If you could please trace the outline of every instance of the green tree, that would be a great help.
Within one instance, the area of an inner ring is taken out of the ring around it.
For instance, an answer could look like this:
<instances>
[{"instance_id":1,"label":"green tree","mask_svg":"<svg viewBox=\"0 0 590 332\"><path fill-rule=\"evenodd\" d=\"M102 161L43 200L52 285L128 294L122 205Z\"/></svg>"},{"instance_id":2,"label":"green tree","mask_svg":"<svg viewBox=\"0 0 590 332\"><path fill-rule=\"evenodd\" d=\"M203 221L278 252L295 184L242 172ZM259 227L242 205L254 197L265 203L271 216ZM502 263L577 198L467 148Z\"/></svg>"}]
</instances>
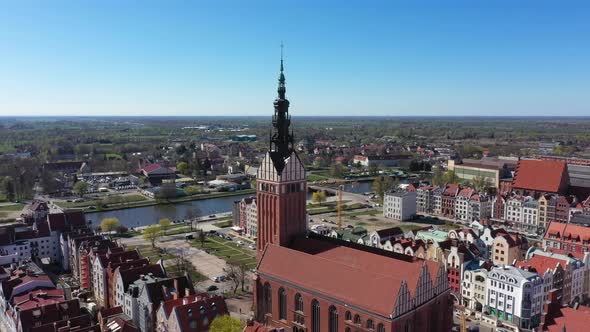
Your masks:
<instances>
[{"instance_id":1,"label":"green tree","mask_svg":"<svg viewBox=\"0 0 590 332\"><path fill-rule=\"evenodd\" d=\"M473 186L477 191L482 192L486 191L491 185L491 183L487 177L481 176L477 176L473 178L472 183Z\"/></svg>"},{"instance_id":2,"label":"green tree","mask_svg":"<svg viewBox=\"0 0 590 332\"><path fill-rule=\"evenodd\" d=\"M369 169L369 175L372 176L376 176L379 172L379 168L377 164L375 163L370 163L369 166L368 171Z\"/></svg>"},{"instance_id":3,"label":"green tree","mask_svg":"<svg viewBox=\"0 0 590 332\"><path fill-rule=\"evenodd\" d=\"M171 220L168 218L164 218L159 220L159 224L161 228L163 235L166 235L166 231L170 225L171 224Z\"/></svg>"},{"instance_id":4,"label":"green tree","mask_svg":"<svg viewBox=\"0 0 590 332\"><path fill-rule=\"evenodd\" d=\"M450 170L447 170L442 177L443 184L450 184L448 183L457 184L460 180L460 178L456 175L454 171Z\"/></svg>"},{"instance_id":5,"label":"green tree","mask_svg":"<svg viewBox=\"0 0 590 332\"><path fill-rule=\"evenodd\" d=\"M434 170L432 180L432 184L438 186L443 186L444 184L443 176L444 174L439 166Z\"/></svg>"},{"instance_id":6,"label":"green tree","mask_svg":"<svg viewBox=\"0 0 590 332\"><path fill-rule=\"evenodd\" d=\"M116 218L106 218L101 221L101 228L102 232L108 233L110 238L111 237L113 229L114 230L120 225L120 221Z\"/></svg>"},{"instance_id":7,"label":"green tree","mask_svg":"<svg viewBox=\"0 0 590 332\"><path fill-rule=\"evenodd\" d=\"M321 205L322 203L322 202L326 201L327 197L325 192L323 191L317 191L312 194L312 202L317 203Z\"/></svg>"},{"instance_id":8,"label":"green tree","mask_svg":"<svg viewBox=\"0 0 590 332\"><path fill-rule=\"evenodd\" d=\"M372 189L379 197L381 201L382 202L383 202L386 191L387 192L393 189L397 186L398 182L398 181L389 176L384 176L386 177L377 176L379 177L376 177L372 185Z\"/></svg>"},{"instance_id":9,"label":"green tree","mask_svg":"<svg viewBox=\"0 0 590 332\"><path fill-rule=\"evenodd\" d=\"M187 171L189 166L187 162L182 161L182 162L177 163L176 167L177 171L181 174L187 174Z\"/></svg>"},{"instance_id":10,"label":"green tree","mask_svg":"<svg viewBox=\"0 0 590 332\"><path fill-rule=\"evenodd\" d=\"M238 319L232 317L228 315L219 316L214 319L210 326L210 332L241 332L244 328L244 324Z\"/></svg>"},{"instance_id":11,"label":"green tree","mask_svg":"<svg viewBox=\"0 0 590 332\"><path fill-rule=\"evenodd\" d=\"M201 192L201 187L192 185L194 186L189 186L184 189L185 193L190 196L190 195L194 195Z\"/></svg>"},{"instance_id":12,"label":"green tree","mask_svg":"<svg viewBox=\"0 0 590 332\"><path fill-rule=\"evenodd\" d=\"M143 231L142 235L145 240L150 241L151 244L154 249L155 247L155 243L160 236L161 236L161 229L160 225L154 224L146 227Z\"/></svg>"},{"instance_id":13,"label":"green tree","mask_svg":"<svg viewBox=\"0 0 590 332\"><path fill-rule=\"evenodd\" d=\"M15 192L15 188L14 181L12 178L7 176L3 179L2 184L2 189L4 192L8 201L14 201L16 196Z\"/></svg>"},{"instance_id":14,"label":"green tree","mask_svg":"<svg viewBox=\"0 0 590 332\"><path fill-rule=\"evenodd\" d=\"M82 197L87 193L89 185L87 182L81 181L79 181L75 183L73 187L73 192Z\"/></svg>"},{"instance_id":15,"label":"green tree","mask_svg":"<svg viewBox=\"0 0 590 332\"><path fill-rule=\"evenodd\" d=\"M57 179L57 177L53 172L47 171L45 171L41 173L40 180L40 184L44 193L52 193L56 192L59 188L59 183Z\"/></svg>"}]
</instances>

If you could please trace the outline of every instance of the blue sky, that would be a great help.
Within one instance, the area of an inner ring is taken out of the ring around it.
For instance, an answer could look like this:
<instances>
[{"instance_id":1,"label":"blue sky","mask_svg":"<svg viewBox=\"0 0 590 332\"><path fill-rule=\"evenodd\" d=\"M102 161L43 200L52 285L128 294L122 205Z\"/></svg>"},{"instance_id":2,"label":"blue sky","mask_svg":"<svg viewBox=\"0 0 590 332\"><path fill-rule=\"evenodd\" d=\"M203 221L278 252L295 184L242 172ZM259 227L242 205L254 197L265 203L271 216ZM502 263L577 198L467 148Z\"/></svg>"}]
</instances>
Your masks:
<instances>
[{"instance_id":1,"label":"blue sky","mask_svg":"<svg viewBox=\"0 0 590 332\"><path fill-rule=\"evenodd\" d=\"M54 1L0 0L0 115L270 115L276 91L281 39L285 44L285 62L288 97L291 101L293 115L590 115L590 1L467 0L463 1L172 1Z\"/></svg>"}]
</instances>

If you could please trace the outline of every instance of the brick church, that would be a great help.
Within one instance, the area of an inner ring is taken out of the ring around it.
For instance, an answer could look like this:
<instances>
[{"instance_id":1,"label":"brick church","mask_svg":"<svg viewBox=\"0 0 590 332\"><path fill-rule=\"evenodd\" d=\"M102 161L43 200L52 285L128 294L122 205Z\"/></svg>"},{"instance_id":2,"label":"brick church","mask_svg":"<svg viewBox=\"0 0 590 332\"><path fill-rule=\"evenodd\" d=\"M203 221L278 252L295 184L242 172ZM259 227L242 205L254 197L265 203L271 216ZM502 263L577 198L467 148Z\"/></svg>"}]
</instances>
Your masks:
<instances>
[{"instance_id":1,"label":"brick church","mask_svg":"<svg viewBox=\"0 0 590 332\"><path fill-rule=\"evenodd\" d=\"M294 137L290 127L289 102L286 98L285 78L281 59L278 96L274 102L273 130L270 147L258 171L257 179L258 229L257 251L258 261L257 270L254 277L256 321L266 326L293 332L384 331L422 332L450 331L452 326L452 300L444 266L437 263L322 236L307 232L306 200L307 186L305 169L293 148Z\"/></svg>"}]
</instances>

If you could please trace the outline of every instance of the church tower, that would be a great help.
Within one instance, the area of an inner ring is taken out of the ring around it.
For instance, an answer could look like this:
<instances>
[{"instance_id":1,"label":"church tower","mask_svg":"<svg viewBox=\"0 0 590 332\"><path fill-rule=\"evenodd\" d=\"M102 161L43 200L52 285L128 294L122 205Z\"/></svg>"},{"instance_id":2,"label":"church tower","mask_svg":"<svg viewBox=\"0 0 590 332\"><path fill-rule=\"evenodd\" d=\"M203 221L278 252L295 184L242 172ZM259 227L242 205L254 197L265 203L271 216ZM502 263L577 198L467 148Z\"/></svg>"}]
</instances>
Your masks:
<instances>
[{"instance_id":1,"label":"church tower","mask_svg":"<svg viewBox=\"0 0 590 332\"><path fill-rule=\"evenodd\" d=\"M290 127L291 118L288 111L289 103L285 96L286 92L282 53L281 60L278 91L278 95L274 102L274 114L272 120L273 129L270 139L270 148L262 162L257 174L257 208L258 218L257 249L259 258L268 243L282 246L288 246L294 237L305 234L307 230L306 209L306 203L307 191L305 170L293 147L294 140L292 131Z\"/></svg>"}]
</instances>

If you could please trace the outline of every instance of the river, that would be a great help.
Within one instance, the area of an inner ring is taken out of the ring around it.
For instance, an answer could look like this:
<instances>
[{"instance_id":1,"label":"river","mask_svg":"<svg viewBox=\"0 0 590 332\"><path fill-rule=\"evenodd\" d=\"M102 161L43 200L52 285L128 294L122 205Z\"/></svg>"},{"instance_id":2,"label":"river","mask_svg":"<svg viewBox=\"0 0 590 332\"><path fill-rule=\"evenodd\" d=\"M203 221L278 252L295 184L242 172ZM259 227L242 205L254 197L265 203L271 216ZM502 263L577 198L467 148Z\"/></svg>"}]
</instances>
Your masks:
<instances>
[{"instance_id":1,"label":"river","mask_svg":"<svg viewBox=\"0 0 590 332\"><path fill-rule=\"evenodd\" d=\"M93 225L98 226L103 218L117 218L123 226L132 227L144 226L156 223L161 219L166 218L173 220L184 219L190 213L187 211L197 208L201 216L205 216L218 213L232 211L233 202L249 196L255 196L255 194L245 194L233 196L190 201L172 204L165 204L148 206L101 212L90 213L86 214L87 220L92 220Z\"/></svg>"},{"instance_id":2,"label":"river","mask_svg":"<svg viewBox=\"0 0 590 332\"><path fill-rule=\"evenodd\" d=\"M95 227L101 224L99 222L105 218L117 218L121 223L129 228L148 225L156 223L161 219L166 218L173 220L185 219L191 210L197 208L201 216L206 216L219 213L232 211L233 202L246 197L255 196L255 194L245 194L233 196L207 199L190 201L172 204L164 204L101 212L87 213L85 218L92 221ZM309 200L312 194L308 194Z\"/></svg>"}]
</instances>

